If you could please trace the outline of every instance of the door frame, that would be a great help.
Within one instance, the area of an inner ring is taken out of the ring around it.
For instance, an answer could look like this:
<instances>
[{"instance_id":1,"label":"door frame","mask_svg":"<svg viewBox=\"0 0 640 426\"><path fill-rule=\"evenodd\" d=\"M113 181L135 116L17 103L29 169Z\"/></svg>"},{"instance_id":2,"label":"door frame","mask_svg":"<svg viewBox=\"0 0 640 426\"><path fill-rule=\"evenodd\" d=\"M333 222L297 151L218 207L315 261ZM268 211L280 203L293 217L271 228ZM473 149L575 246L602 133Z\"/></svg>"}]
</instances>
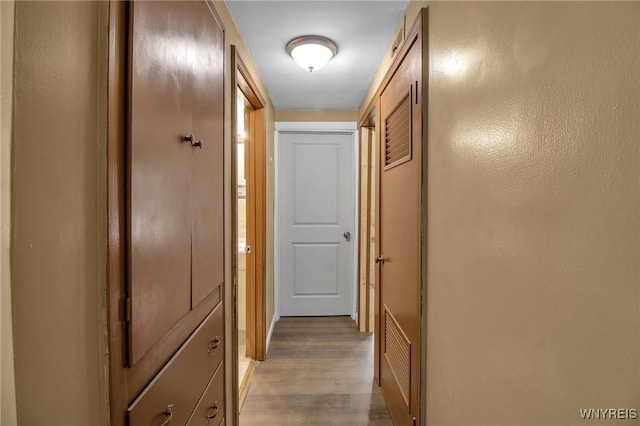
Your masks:
<instances>
[{"instance_id":1,"label":"door frame","mask_svg":"<svg viewBox=\"0 0 640 426\"><path fill-rule=\"evenodd\" d=\"M236 130L238 121L237 112L238 92L242 93L253 109L249 114L249 138L252 147L244 152L249 164L247 170L247 187L252 189L251 195L246 195L253 197L252 212L247 209L247 242L252 247L253 256L251 264L253 285L247 285L247 348L249 358L258 361L264 361L266 354L266 326L265 288L266 276L265 272L266 260L266 134L265 107L266 103L237 50L235 45L231 45L231 136L231 229L232 311L231 321L232 387L234 394L232 411L237 423L242 400L239 396L240 386L238 375L238 311L237 283L238 281L237 224L237 149L238 139ZM254 228L250 237L249 228ZM246 397L247 386L243 391ZM247 266L247 276L250 270ZM247 257L247 265L250 263Z\"/></svg>"},{"instance_id":2,"label":"door frame","mask_svg":"<svg viewBox=\"0 0 640 426\"><path fill-rule=\"evenodd\" d=\"M354 232L353 241L358 242L359 238L358 222L359 202L357 195L359 184L358 168L359 160L359 134L356 122L275 122L274 149L274 161L275 175L274 184L275 188L274 207L275 211L274 216L275 220L274 227L274 318L273 324L280 319L280 275L280 239L279 234L280 230L279 221L280 183L279 179L280 163L280 132L309 132L322 133L343 132L353 134L353 172L352 176L353 192L356 196L353 213L354 223ZM354 264L354 272L352 277L351 296L352 311L351 316L352 320L357 320L357 312L358 300L356 296L358 289L357 274L358 244L356 243L353 248ZM272 327L266 341L270 341L273 330Z\"/></svg>"},{"instance_id":3,"label":"door frame","mask_svg":"<svg viewBox=\"0 0 640 426\"><path fill-rule=\"evenodd\" d=\"M375 125L377 152L381 155L380 112L380 96L398 68L414 40L418 37L422 37L422 80L420 86L422 115L421 120L423 152L421 162L421 206L422 214L420 226L422 234L420 263L421 267L420 283L421 293L420 309L421 315L420 325L421 331L420 347L421 351L420 382L420 425L425 425L427 416L426 407L427 361L427 330L428 266L428 160L429 136L428 129L429 107L429 52L428 35L429 7L423 7L407 32L403 41L394 54L394 58L385 75L365 109L365 113L359 117L359 127L369 127L371 115L375 116ZM380 321L379 316L380 308L379 285L380 265L376 264L375 306L374 355L374 381L379 387L380 367ZM379 183L380 169L378 169L375 183L379 192ZM376 236L380 236L380 223L376 221ZM379 213L380 197L376 197L377 210ZM380 248L376 244L376 252Z\"/></svg>"},{"instance_id":4,"label":"door frame","mask_svg":"<svg viewBox=\"0 0 640 426\"><path fill-rule=\"evenodd\" d=\"M374 334L374 366L373 375L374 381L379 387L380 367L380 352L379 354L380 343L380 267L379 263L375 263L374 280L374 326L372 331ZM359 122L359 127L364 128L374 128L374 138L369 142L371 143L370 150L376 150L376 161L379 161L381 153L380 149L381 143L379 110L380 112L380 95L382 90L379 87L372 101L367 108L366 112ZM374 256L378 256L378 243L377 239L380 234L380 223L377 216L380 210L379 186L380 182L380 168L378 165L375 176L370 176L370 184L375 186L376 195L375 206L376 216L375 227L376 243Z\"/></svg>"},{"instance_id":5,"label":"door frame","mask_svg":"<svg viewBox=\"0 0 640 426\"><path fill-rule=\"evenodd\" d=\"M371 235L372 207L377 214L379 206L373 206L371 198L371 191L377 191L378 177L372 173L372 158L378 159L378 131L375 106L357 126L360 130L359 147L358 176L366 175L366 182L359 181L357 200L362 201L362 193L366 190L366 214L362 213L362 205L359 210L357 227L361 231L365 231L359 240L357 276L358 288L358 326L360 332L374 332L376 318L373 324L370 323L371 308L375 306L375 297L378 288L374 288L374 297L371 301L371 291L370 287L371 277L370 269L371 247ZM363 148L365 135L367 135L367 150L363 153ZM366 266L365 271L361 270L363 256L365 258ZM374 287L378 281L374 271ZM366 164L364 162L363 155L367 155ZM364 240L365 246L360 245ZM366 165L367 170L362 172ZM374 222L377 228L377 219ZM375 157L372 153L376 150ZM376 165L375 170L379 170Z\"/></svg>"}]
</instances>

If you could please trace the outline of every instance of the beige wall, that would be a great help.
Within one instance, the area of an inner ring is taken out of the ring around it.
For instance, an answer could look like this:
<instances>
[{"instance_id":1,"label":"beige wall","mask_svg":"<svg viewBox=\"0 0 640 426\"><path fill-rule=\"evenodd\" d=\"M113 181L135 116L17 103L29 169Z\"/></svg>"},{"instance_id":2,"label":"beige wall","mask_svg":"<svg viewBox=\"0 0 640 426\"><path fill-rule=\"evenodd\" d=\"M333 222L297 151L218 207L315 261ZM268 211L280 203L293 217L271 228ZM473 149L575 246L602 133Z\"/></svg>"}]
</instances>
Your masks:
<instances>
[{"instance_id":1,"label":"beige wall","mask_svg":"<svg viewBox=\"0 0 640 426\"><path fill-rule=\"evenodd\" d=\"M426 417L428 426L492 425L581 425L580 408L640 408L640 143L640 103L640 60L639 3L483 3L434 2L430 7L428 101L428 233ZM391 62L390 49L384 58L358 113L362 117ZM405 14L408 27L427 1L411 1ZM608 424L612 421L590 421L589 424Z\"/></svg>"},{"instance_id":2,"label":"beige wall","mask_svg":"<svg viewBox=\"0 0 640 426\"><path fill-rule=\"evenodd\" d=\"M17 2L16 7L15 32L15 84L11 227L13 237L11 258L16 387L18 420L21 425L77 426L106 424L106 360L104 311L106 271L106 196L105 187L107 24L107 2Z\"/></svg>"},{"instance_id":3,"label":"beige wall","mask_svg":"<svg viewBox=\"0 0 640 426\"><path fill-rule=\"evenodd\" d=\"M0 370L0 424L7 426L13 426L17 424L16 413L13 344L9 258L10 236L10 166L11 132L13 88L13 43L14 21L14 0L0 2L0 13L1 27L0 42L1 46L0 89L0 222Z\"/></svg>"},{"instance_id":4,"label":"beige wall","mask_svg":"<svg viewBox=\"0 0 640 426\"><path fill-rule=\"evenodd\" d=\"M357 121L358 115L358 110L277 110L275 113L275 121L280 122L353 122Z\"/></svg>"},{"instance_id":5,"label":"beige wall","mask_svg":"<svg viewBox=\"0 0 640 426\"><path fill-rule=\"evenodd\" d=\"M428 117L428 162L427 399L426 413L428 425L582 425L579 408L640 408L640 140L640 80L637 75L640 69L640 3L435 3L430 8L429 34L430 66Z\"/></svg>"},{"instance_id":6,"label":"beige wall","mask_svg":"<svg viewBox=\"0 0 640 426\"><path fill-rule=\"evenodd\" d=\"M215 6L225 25L226 46L235 45L238 52L266 103L264 110L266 131L266 172L267 176L266 183L266 221L267 225L266 252L267 259L265 267L266 281L266 325L268 330L273 320L274 308L273 292L274 288L274 278L273 261L268 259L273 259L274 243L273 237L274 187L274 163L273 159L275 111L265 86L258 73L252 58L234 23L224 2L215 1ZM231 129L231 110L230 106L232 90L230 86L231 82L230 77L227 81L228 88L225 106L227 111L225 124ZM231 133L227 133L226 142L229 148L226 152L230 153L231 141ZM226 63L231 64L229 55L226 57L230 60ZM226 164L230 164L230 158ZM230 211L228 217L230 218Z\"/></svg>"}]
</instances>

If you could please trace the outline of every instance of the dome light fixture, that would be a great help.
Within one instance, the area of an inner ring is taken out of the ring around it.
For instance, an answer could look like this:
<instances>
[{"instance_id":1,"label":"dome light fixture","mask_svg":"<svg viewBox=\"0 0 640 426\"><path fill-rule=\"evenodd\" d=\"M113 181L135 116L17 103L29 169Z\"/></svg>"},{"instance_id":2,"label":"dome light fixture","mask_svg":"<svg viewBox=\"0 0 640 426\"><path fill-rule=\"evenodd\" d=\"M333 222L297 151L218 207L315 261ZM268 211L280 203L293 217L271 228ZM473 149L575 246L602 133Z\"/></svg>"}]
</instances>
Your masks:
<instances>
[{"instance_id":1,"label":"dome light fixture","mask_svg":"<svg viewBox=\"0 0 640 426\"><path fill-rule=\"evenodd\" d=\"M321 68L327 64L337 53L337 45L331 40L322 36L306 35L294 39L288 42L286 48L287 52L301 68L312 72Z\"/></svg>"}]
</instances>

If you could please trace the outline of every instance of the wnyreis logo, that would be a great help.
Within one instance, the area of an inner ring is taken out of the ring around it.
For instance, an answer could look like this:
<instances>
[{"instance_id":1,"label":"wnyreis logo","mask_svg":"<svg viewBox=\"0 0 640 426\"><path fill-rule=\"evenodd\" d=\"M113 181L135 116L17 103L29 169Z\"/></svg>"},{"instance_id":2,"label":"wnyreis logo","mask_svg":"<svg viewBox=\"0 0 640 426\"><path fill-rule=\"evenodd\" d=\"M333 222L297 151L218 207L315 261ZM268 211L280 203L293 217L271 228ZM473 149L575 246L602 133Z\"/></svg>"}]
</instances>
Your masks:
<instances>
[{"instance_id":1,"label":"wnyreis logo","mask_svg":"<svg viewBox=\"0 0 640 426\"><path fill-rule=\"evenodd\" d=\"M589 408L579 410L581 418L584 420L633 420L638 419L638 410L634 408L613 408L599 409Z\"/></svg>"}]
</instances>

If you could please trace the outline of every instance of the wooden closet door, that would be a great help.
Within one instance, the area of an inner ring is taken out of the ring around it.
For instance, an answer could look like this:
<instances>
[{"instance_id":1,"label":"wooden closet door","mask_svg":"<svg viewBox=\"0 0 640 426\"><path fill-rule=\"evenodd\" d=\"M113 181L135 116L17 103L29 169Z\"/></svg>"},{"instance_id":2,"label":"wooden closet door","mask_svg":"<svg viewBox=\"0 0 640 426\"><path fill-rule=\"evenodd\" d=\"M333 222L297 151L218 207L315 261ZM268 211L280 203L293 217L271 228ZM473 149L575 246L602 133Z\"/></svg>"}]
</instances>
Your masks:
<instances>
[{"instance_id":1,"label":"wooden closet door","mask_svg":"<svg viewBox=\"0 0 640 426\"><path fill-rule=\"evenodd\" d=\"M380 184L379 241L380 287L380 385L395 425L420 425L420 360L421 344L420 337L421 315L421 172L422 160L421 103L418 85L421 80L421 45L418 37L381 95L381 117Z\"/></svg>"},{"instance_id":2,"label":"wooden closet door","mask_svg":"<svg viewBox=\"0 0 640 426\"><path fill-rule=\"evenodd\" d=\"M193 73L193 125L195 138L203 144L193 150L192 186L193 194L193 254L192 307L196 306L224 281L224 219L223 120L224 34L222 26L209 10L206 2L197 2L190 5L193 9L193 26L197 29L194 40L198 54L195 58Z\"/></svg>"},{"instance_id":3,"label":"wooden closet door","mask_svg":"<svg viewBox=\"0 0 640 426\"><path fill-rule=\"evenodd\" d=\"M141 2L131 2L129 109L130 127L128 161L128 236L129 240L128 273L128 294L131 306L128 346L129 354L129 367L133 365L159 341L191 308L191 288L192 179L191 170L193 147L184 141L184 136L193 133L191 116L193 93L191 81L193 70L193 58L197 55L193 40L193 16L181 2Z\"/></svg>"}]
</instances>

